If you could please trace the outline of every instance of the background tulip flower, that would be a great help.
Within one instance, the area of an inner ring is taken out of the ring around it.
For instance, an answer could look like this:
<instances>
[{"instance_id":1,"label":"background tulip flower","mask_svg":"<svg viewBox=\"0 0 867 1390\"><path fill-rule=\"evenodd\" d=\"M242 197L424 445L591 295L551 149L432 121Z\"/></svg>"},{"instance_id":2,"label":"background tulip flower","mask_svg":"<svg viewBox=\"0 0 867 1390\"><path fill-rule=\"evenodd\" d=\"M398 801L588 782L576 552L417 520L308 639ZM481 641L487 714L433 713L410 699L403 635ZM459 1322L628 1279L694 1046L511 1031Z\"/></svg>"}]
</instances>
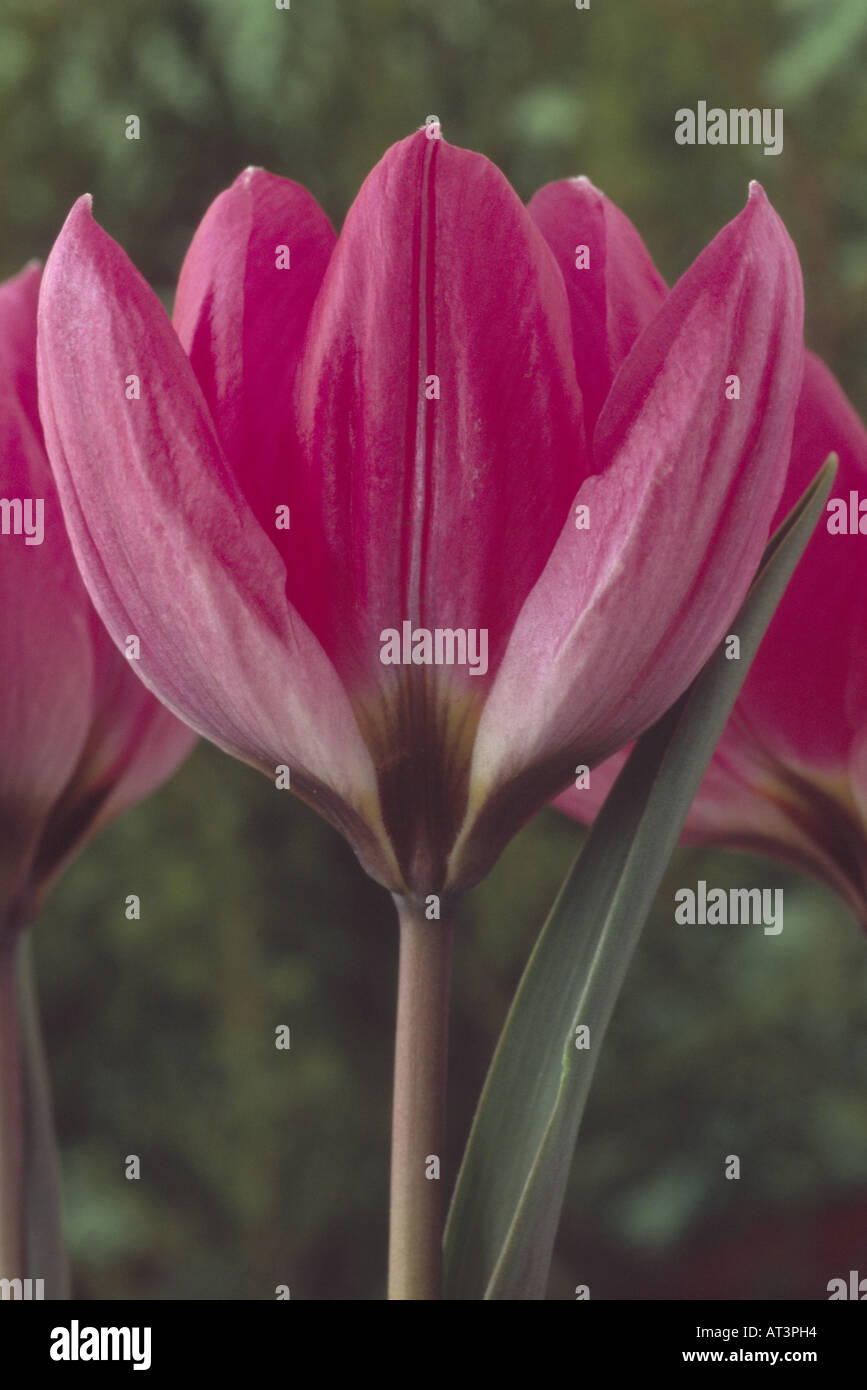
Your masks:
<instances>
[{"instance_id":1,"label":"background tulip flower","mask_svg":"<svg viewBox=\"0 0 867 1390\"><path fill-rule=\"evenodd\" d=\"M763 641L689 815L682 839L686 844L718 846L772 856L829 883L844 898L862 925L867 927L867 577L860 533L836 534L831 499L826 520L817 527ZM780 523L829 453L838 454L839 468L833 492L849 513L851 494L867 498L867 432L830 372L814 354L807 354L786 483L773 525ZM625 759L625 751L599 766L585 791L572 789L558 799L557 806L581 820L593 819Z\"/></svg>"},{"instance_id":2,"label":"background tulip flower","mask_svg":"<svg viewBox=\"0 0 867 1390\"><path fill-rule=\"evenodd\" d=\"M0 1277L20 1277L21 1092L15 968L19 931L31 919L60 870L98 828L163 782L189 750L194 736L152 697L116 650L93 609L73 559L43 443L37 407L36 314L41 271L34 265L0 286L0 483L3 532L0 536L0 646L4 657L0 690L0 1111Z\"/></svg>"},{"instance_id":3,"label":"background tulip flower","mask_svg":"<svg viewBox=\"0 0 867 1390\"><path fill-rule=\"evenodd\" d=\"M250 169L209 209L181 270L173 329L155 296L80 199L72 211L47 264L40 306L40 403L68 525L83 577L114 640L141 636L140 676L168 706L209 739L270 774L288 765L293 788L342 830L366 867L398 900L402 926L393 1171L393 1290L400 1296L430 1296L438 1250L437 1183L424 1181L423 1155L440 1153L450 901L487 871L508 838L569 779L575 760L595 763L655 721L698 672L741 602L757 565L780 492L802 366L800 273L794 248L759 187L666 298L634 228L585 181L540 194L529 212L491 163L425 132L395 145L366 180L339 236L303 188ZM486 667L383 661L387 633L486 633ZM727 373L740 374L741 399L725 399ZM589 244L589 269L565 248Z\"/></svg>"}]
</instances>

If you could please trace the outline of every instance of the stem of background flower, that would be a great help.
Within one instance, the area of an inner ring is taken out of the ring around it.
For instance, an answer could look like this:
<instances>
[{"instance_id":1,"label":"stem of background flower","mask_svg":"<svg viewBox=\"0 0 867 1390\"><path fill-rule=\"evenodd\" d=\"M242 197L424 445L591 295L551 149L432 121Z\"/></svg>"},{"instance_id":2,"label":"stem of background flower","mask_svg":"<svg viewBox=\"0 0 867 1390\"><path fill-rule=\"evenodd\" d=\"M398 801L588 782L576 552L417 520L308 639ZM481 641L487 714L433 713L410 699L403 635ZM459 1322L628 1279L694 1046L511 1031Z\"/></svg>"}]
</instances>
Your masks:
<instances>
[{"instance_id":1,"label":"stem of background flower","mask_svg":"<svg viewBox=\"0 0 867 1390\"><path fill-rule=\"evenodd\" d=\"M19 1031L17 987L17 959L19 932L5 930L0 939L0 1279L25 1278L23 1196L24 1106Z\"/></svg>"},{"instance_id":2,"label":"stem of background flower","mask_svg":"<svg viewBox=\"0 0 867 1390\"><path fill-rule=\"evenodd\" d=\"M444 1160L445 1102L451 951L453 920L428 921L420 904L395 896L400 926L400 945L393 1115L388 1296L390 1300L433 1300L440 1299L444 1202L440 1175L430 1176L434 1156L440 1168Z\"/></svg>"},{"instance_id":3,"label":"stem of background flower","mask_svg":"<svg viewBox=\"0 0 867 1390\"><path fill-rule=\"evenodd\" d=\"M59 1168L50 1081L43 1048L32 954L32 927L24 934L19 953L18 991L20 1018L25 1130L24 1218L28 1276L44 1279L45 1298L52 1300L67 1300L70 1296L68 1260L64 1238Z\"/></svg>"}]
</instances>

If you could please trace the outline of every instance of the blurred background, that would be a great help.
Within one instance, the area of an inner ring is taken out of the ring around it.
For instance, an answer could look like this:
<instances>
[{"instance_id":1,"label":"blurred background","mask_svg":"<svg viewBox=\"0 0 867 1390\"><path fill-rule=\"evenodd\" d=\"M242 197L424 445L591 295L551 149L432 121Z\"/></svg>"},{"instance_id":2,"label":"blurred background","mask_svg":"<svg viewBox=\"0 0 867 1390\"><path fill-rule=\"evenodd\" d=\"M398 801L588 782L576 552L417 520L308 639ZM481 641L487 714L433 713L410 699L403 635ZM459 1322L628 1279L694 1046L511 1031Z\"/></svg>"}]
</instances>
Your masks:
<instances>
[{"instance_id":1,"label":"blurred background","mask_svg":"<svg viewBox=\"0 0 867 1390\"><path fill-rule=\"evenodd\" d=\"M761 180L799 247L807 290L807 342L825 357L862 413L867 412L867 11L862 0L728 0L609 0L578 13L570 0L293 0L290 12L267 0L155 0L143 7L102 0L3 0L0 4L0 275L46 255L73 199L92 191L96 215L168 301L187 242L210 200L248 164L259 164L308 186L339 226L365 174L387 147L436 112L450 141L486 152L525 198L549 179L586 172L637 224L662 273L672 282L745 200L748 179ZM384 1295L391 1055L397 941L392 906L326 824L259 775L202 744L172 783L101 836L70 869L49 902L36 932L46 1036L54 1082L76 1293L80 1298L269 1299L285 1283L295 1298L379 1299ZM578 1151L548 1297L567 1300L585 1282L594 1298L825 1298L828 1279L867 1266L867 942L828 890L760 860L681 849L670 867L610 1029ZM456 948L447 1178L453 1176L492 1049L525 959L583 832L550 810L521 833L462 911ZM776 938L751 928L676 929L672 893L702 877L713 885L784 887L785 930ZM687 148L674 144L674 110L697 104L785 108L785 147L776 159L756 147ZM141 895L141 921L125 920L124 898ZM291 1051L275 1051L276 1025L291 1027ZM724 1179L728 1153L741 1156L741 1180ZM139 1154L142 1179L126 1181L124 1159ZM141 117L141 140L124 138L126 115Z\"/></svg>"}]
</instances>

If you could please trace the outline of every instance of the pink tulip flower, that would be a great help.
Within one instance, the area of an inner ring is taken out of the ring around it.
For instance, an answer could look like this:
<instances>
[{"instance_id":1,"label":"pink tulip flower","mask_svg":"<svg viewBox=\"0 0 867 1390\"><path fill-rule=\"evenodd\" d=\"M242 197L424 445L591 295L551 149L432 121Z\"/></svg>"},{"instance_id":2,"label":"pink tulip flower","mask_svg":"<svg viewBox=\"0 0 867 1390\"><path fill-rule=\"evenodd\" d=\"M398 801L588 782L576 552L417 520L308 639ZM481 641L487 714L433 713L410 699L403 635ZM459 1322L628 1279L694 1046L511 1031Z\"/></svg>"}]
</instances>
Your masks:
<instances>
[{"instance_id":1,"label":"pink tulip flower","mask_svg":"<svg viewBox=\"0 0 867 1390\"><path fill-rule=\"evenodd\" d=\"M0 938L27 923L64 864L101 825L161 784L189 751L194 736L150 695L131 669L136 664L119 655L92 606L74 561L44 446L37 407L36 322L40 269L31 266L0 286L0 637L4 672L0 685Z\"/></svg>"},{"instance_id":2,"label":"pink tulip flower","mask_svg":"<svg viewBox=\"0 0 867 1390\"><path fill-rule=\"evenodd\" d=\"M155 295L80 199L71 212L47 264L40 303L40 393L48 446L81 574L115 642L140 636L139 675L166 705L206 737L275 778L286 768L293 788L343 832L370 873L400 897L458 893L486 872L511 834L571 779L574 762L597 763L655 721L697 673L735 615L755 571L780 494L803 365L801 280L795 250L762 191L754 184L747 202L667 295L634 228L585 179L550 187L525 209L500 172L481 156L450 146L429 128L392 147L364 183L338 239L312 197L297 184L251 168L216 200L196 233L181 272L172 326ZM737 373L741 398L727 399L725 381Z\"/></svg>"},{"instance_id":3,"label":"pink tulip flower","mask_svg":"<svg viewBox=\"0 0 867 1390\"><path fill-rule=\"evenodd\" d=\"M861 656L867 651L867 570L858 501L867 498L867 432L830 372L813 354L807 354L787 478L773 526L780 524L831 451L839 456L839 468L824 522L817 527L766 634L690 812L682 839L686 844L713 845L771 856L827 882L844 898L862 925L867 927L867 680ZM568 790L556 804L580 820L592 819L626 758L623 751L592 772L589 788ZM853 494L856 499L855 526L851 525Z\"/></svg>"}]
</instances>

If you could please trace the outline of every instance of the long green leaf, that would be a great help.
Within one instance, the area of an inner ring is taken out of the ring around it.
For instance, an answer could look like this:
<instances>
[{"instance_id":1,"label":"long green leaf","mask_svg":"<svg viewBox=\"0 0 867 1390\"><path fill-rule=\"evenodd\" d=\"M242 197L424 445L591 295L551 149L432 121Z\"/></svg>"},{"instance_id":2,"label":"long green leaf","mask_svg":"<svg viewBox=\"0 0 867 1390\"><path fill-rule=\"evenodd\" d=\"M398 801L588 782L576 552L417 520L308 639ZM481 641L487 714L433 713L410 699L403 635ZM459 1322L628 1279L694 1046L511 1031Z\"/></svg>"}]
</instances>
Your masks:
<instances>
[{"instance_id":1,"label":"long green leaf","mask_svg":"<svg viewBox=\"0 0 867 1390\"><path fill-rule=\"evenodd\" d=\"M729 661L720 647L679 702L639 740L606 801L561 890L524 972L488 1073L458 1179L446 1229L444 1297L451 1299L542 1299L578 1131L603 1038L640 933L691 804L762 637L823 508L837 467L832 455L770 542L733 629L740 638L741 660ZM577 1026L590 1027L590 1049L575 1049Z\"/></svg>"}]
</instances>

